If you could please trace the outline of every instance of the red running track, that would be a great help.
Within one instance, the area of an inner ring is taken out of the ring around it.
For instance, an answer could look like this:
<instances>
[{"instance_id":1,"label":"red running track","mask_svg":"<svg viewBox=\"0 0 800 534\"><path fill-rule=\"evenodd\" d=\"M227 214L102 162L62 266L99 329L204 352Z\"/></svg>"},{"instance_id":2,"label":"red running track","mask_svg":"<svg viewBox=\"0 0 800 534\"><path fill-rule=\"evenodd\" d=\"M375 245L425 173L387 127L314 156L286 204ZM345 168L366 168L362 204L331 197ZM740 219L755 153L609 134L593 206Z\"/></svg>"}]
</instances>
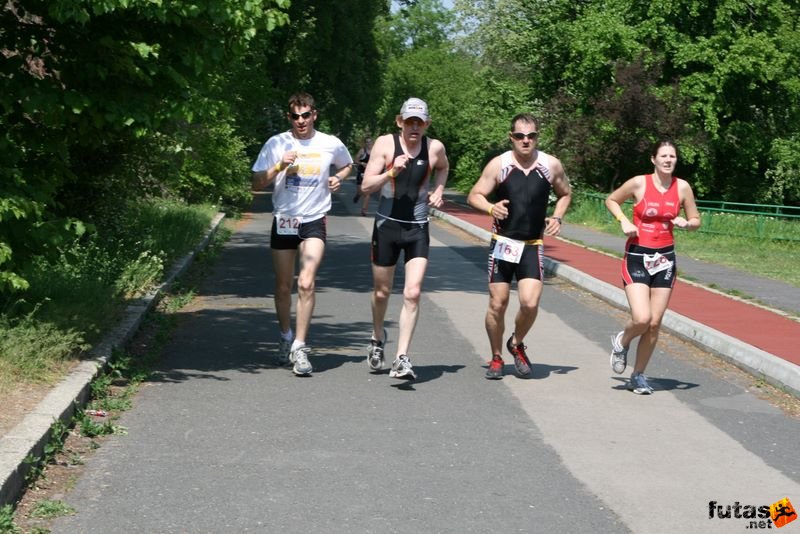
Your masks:
<instances>
[{"instance_id":1,"label":"red running track","mask_svg":"<svg viewBox=\"0 0 800 534\"><path fill-rule=\"evenodd\" d=\"M678 280L670 300L670 310L792 363L800 366L800 323L755 305L689 284L683 283ZM621 260L554 238L545 238L545 256L622 289L621 276ZM491 229L491 217L459 204L447 200L440 210L488 231Z\"/></svg>"}]
</instances>

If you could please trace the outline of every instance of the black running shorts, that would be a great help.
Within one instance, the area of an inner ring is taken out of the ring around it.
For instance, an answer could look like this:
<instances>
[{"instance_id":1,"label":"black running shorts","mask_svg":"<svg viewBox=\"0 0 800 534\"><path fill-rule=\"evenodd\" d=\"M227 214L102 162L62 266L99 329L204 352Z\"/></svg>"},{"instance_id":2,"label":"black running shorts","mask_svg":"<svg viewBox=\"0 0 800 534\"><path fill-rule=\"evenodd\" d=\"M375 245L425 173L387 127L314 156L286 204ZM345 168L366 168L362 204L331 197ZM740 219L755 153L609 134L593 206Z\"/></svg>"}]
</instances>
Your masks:
<instances>
[{"instance_id":1,"label":"black running shorts","mask_svg":"<svg viewBox=\"0 0 800 534\"><path fill-rule=\"evenodd\" d=\"M430 239L428 223L409 223L377 218L373 227L371 254L372 263L378 266L393 266L397 264L401 252L404 252L404 264L416 257L429 258Z\"/></svg>"},{"instance_id":2,"label":"black running shorts","mask_svg":"<svg viewBox=\"0 0 800 534\"><path fill-rule=\"evenodd\" d=\"M327 233L326 230L326 216L312 221L300 224L296 235L279 235L277 229L277 222L274 217L271 232L270 245L271 249L286 250L297 249L302 241L311 238L318 238L325 242Z\"/></svg>"}]
</instances>

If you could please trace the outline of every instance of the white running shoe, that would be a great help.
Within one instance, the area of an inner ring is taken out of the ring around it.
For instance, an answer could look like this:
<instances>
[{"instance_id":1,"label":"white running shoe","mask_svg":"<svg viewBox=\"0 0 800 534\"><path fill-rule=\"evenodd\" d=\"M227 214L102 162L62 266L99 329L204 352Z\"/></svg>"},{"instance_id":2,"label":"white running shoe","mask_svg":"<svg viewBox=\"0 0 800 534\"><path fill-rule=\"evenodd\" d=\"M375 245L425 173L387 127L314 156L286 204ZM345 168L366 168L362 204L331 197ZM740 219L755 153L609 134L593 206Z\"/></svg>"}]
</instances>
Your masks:
<instances>
[{"instance_id":1,"label":"white running shoe","mask_svg":"<svg viewBox=\"0 0 800 534\"><path fill-rule=\"evenodd\" d=\"M384 348L387 341L387 332L384 328L384 333L382 341L371 340L368 346L367 362L370 369L374 371L379 371L383 368L384 362Z\"/></svg>"},{"instance_id":2,"label":"white running shoe","mask_svg":"<svg viewBox=\"0 0 800 534\"><path fill-rule=\"evenodd\" d=\"M646 377L643 373L633 373L630 378L630 380L627 385L628 390L640 395L648 395L654 392L653 388L649 384Z\"/></svg>"},{"instance_id":3,"label":"white running shoe","mask_svg":"<svg viewBox=\"0 0 800 534\"><path fill-rule=\"evenodd\" d=\"M416 374L413 370L411 362L406 355L400 355L393 363L389 375L392 378L403 378L412 380L416 379Z\"/></svg>"},{"instance_id":4,"label":"white running shoe","mask_svg":"<svg viewBox=\"0 0 800 534\"><path fill-rule=\"evenodd\" d=\"M612 350L610 354L610 364L613 371L617 374L622 374L625 370L627 363L627 356L628 348L622 346L621 342L624 331L620 331L616 336L612 336Z\"/></svg>"},{"instance_id":5,"label":"white running shoe","mask_svg":"<svg viewBox=\"0 0 800 534\"><path fill-rule=\"evenodd\" d=\"M293 374L300 376L307 376L312 374L313 369L309 361L308 356L310 352L310 348L305 345L299 347L290 353L290 359L293 364Z\"/></svg>"}]
</instances>

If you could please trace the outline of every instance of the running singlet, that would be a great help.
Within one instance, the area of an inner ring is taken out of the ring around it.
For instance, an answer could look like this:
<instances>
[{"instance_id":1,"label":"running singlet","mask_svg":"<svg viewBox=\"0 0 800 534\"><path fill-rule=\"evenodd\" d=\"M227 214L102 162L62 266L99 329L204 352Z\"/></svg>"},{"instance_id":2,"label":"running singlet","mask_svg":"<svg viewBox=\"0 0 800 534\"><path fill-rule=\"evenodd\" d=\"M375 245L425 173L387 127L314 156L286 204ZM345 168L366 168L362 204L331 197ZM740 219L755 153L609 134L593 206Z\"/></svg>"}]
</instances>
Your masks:
<instances>
[{"instance_id":1,"label":"running singlet","mask_svg":"<svg viewBox=\"0 0 800 534\"><path fill-rule=\"evenodd\" d=\"M349 152L342 142L334 136L316 131L311 139L296 139L290 130L271 137L262 148L252 168L254 172L264 171L273 167L280 161L285 152L297 151L296 162L282 171L276 176L272 198L274 213L298 218L302 222L309 222L323 217L331 208L331 197L328 182L331 164L337 170L353 162Z\"/></svg>"},{"instance_id":2,"label":"running singlet","mask_svg":"<svg viewBox=\"0 0 800 534\"><path fill-rule=\"evenodd\" d=\"M544 231L546 213L551 187L552 178L549 163L551 156L539 150L534 168L526 175L514 162L511 150L501 154L501 166L496 193L497 200L511 200L507 205L509 212L508 217L503 220L493 219L492 231L495 234L513 239L526 241L541 239Z\"/></svg>"},{"instance_id":3,"label":"running singlet","mask_svg":"<svg viewBox=\"0 0 800 534\"><path fill-rule=\"evenodd\" d=\"M678 179L674 178L666 192L661 193L653 183L653 174L645 175L645 189L643 197L633 208L633 223L638 229L638 237L629 237L628 244L636 244L650 248L662 248L674 244L673 227L672 221L680 212L680 202L678 194Z\"/></svg>"},{"instance_id":4,"label":"running singlet","mask_svg":"<svg viewBox=\"0 0 800 534\"><path fill-rule=\"evenodd\" d=\"M423 136L421 142L421 148L417 157L408 160L406 168L384 184L381 190L381 195L376 217L403 222L411 222L426 223L428 218L428 195L431 170L428 158L428 138ZM395 150L392 160L404 153L399 140L399 133L393 134Z\"/></svg>"}]
</instances>

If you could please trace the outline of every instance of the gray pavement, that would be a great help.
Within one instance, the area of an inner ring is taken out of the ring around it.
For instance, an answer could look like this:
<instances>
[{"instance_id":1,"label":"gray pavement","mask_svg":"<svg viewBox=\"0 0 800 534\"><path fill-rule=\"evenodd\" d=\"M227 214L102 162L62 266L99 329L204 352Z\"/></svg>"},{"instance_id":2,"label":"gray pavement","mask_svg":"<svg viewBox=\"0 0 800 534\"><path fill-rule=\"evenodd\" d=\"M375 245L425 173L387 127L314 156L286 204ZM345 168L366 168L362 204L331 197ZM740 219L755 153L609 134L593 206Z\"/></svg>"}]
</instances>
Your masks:
<instances>
[{"instance_id":1,"label":"gray pavement","mask_svg":"<svg viewBox=\"0 0 800 534\"><path fill-rule=\"evenodd\" d=\"M557 278L548 279L538 320L526 341L534 364L531 380L517 379L507 364L507 378L498 382L483 379L488 348L482 321L486 304L485 250L438 221L433 223L431 261L411 356L420 379L415 382L399 382L367 371L363 351L370 327L368 251L372 220L358 217L347 193L340 195L329 218L329 248L318 281L318 296L311 337L315 375L302 379L273 364L277 344L267 232L270 217L263 199L253 217L235 233L197 298L183 311L179 328L165 350L160 370L120 420L129 435L113 437L91 458L75 488L63 498L78 514L54 521L52 532L702 532L734 532L748 528L745 519L708 519L709 503L767 505L785 497L800 496L800 473L794 461L800 424L738 383L700 364L693 348L666 335L650 367L656 395L635 397L608 368L608 334L620 326L625 315ZM393 351L401 296L398 283L389 307L389 352ZM516 303L512 303L505 324L512 325Z\"/></svg>"}]
</instances>

